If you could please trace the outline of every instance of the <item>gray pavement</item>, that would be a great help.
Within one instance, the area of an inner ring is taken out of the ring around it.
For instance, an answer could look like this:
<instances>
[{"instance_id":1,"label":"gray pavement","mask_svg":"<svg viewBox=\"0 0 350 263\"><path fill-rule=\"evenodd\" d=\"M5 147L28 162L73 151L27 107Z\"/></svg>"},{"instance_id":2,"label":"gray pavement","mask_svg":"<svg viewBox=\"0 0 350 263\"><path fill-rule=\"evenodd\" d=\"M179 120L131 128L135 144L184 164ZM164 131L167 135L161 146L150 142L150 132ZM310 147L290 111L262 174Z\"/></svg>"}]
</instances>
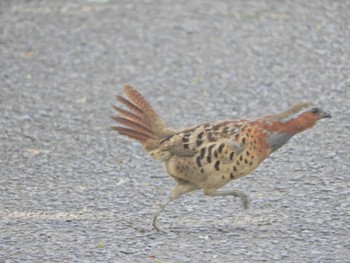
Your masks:
<instances>
[{"instance_id":1,"label":"gray pavement","mask_svg":"<svg viewBox=\"0 0 350 263\"><path fill-rule=\"evenodd\" d=\"M7 1L0 3L0 262L333 262L350 262L350 139L350 1L278 1L151 1L97 1ZM121 137L109 129L113 122L109 118L115 95L125 83L132 84L146 96L171 127L178 128L209 120L257 116L276 112L300 101L313 100L334 115L332 119L319 122L315 128L298 136L268 159L252 174L228 185L226 189L238 188L250 195L251 208L244 211L238 201L230 198L209 198L198 192L186 195L168 206L158 222L169 233L157 233L150 228L151 214L174 184L160 165L145 155L137 143Z\"/></svg>"}]
</instances>

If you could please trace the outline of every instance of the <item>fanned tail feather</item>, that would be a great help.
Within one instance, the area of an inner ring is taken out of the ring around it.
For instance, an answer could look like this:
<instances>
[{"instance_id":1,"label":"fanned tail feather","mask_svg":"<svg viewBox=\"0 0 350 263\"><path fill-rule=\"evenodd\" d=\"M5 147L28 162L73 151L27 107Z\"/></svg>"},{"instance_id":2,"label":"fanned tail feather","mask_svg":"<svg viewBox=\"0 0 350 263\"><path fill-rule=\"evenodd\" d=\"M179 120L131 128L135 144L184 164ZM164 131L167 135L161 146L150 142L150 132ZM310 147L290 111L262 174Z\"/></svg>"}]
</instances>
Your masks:
<instances>
[{"instance_id":1,"label":"fanned tail feather","mask_svg":"<svg viewBox=\"0 0 350 263\"><path fill-rule=\"evenodd\" d=\"M120 116L112 116L111 118L123 126L114 126L112 128L121 134L137 140L148 150L153 150L157 143L174 133L165 123L141 94L131 86L127 85L123 88L127 98L117 95L116 98L119 102L128 108L129 110L125 110L117 106L112 107L118 112Z\"/></svg>"}]
</instances>

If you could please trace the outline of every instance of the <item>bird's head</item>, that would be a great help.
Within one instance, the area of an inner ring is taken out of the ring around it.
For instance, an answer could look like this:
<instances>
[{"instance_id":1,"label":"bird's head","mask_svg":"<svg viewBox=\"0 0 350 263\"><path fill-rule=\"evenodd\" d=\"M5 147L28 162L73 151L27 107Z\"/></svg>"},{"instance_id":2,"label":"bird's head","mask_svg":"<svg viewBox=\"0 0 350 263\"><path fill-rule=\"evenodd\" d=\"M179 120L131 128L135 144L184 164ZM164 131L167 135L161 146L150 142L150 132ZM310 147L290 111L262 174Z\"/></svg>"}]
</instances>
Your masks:
<instances>
[{"instance_id":1,"label":"bird's head","mask_svg":"<svg viewBox=\"0 0 350 263\"><path fill-rule=\"evenodd\" d=\"M316 121L325 118L330 118L332 117L331 114L328 113L323 110L322 108L318 107L311 106L308 110L307 108L304 112L302 112L300 116L304 116L306 118L315 119Z\"/></svg>"},{"instance_id":2,"label":"bird's head","mask_svg":"<svg viewBox=\"0 0 350 263\"><path fill-rule=\"evenodd\" d=\"M331 118L331 114L325 112L322 108L318 107L311 103L305 102L293 106L287 110L283 112L274 115L268 116L264 119L266 120L262 122L263 127L268 131L268 143L272 151L275 151L288 141L291 137L298 133L308 129L312 128L318 120L325 118Z\"/></svg>"},{"instance_id":3,"label":"bird's head","mask_svg":"<svg viewBox=\"0 0 350 263\"><path fill-rule=\"evenodd\" d=\"M331 114L328 113L321 108L311 103L307 102L303 103L302 103L295 105L283 113L283 117L282 115L280 121L283 122L287 122L295 120L297 121L298 120L312 125L319 120L325 118L331 118Z\"/></svg>"},{"instance_id":4,"label":"bird's head","mask_svg":"<svg viewBox=\"0 0 350 263\"><path fill-rule=\"evenodd\" d=\"M302 131L313 127L316 122L321 119L327 118L331 118L331 114L328 113L321 108L313 104L308 102L303 102L305 103L300 103L293 106L287 110L281 113L271 116L271 118L277 125L276 129L279 126L286 132L290 134L295 134Z\"/></svg>"}]
</instances>

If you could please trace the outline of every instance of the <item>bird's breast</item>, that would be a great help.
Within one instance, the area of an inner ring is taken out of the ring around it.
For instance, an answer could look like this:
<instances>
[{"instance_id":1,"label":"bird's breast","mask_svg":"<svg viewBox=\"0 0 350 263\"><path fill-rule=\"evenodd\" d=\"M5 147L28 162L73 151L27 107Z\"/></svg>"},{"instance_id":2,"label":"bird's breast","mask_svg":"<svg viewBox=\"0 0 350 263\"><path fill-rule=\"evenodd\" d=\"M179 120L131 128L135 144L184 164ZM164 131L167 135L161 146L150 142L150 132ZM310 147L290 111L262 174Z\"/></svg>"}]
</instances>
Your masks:
<instances>
[{"instance_id":1,"label":"bird's breast","mask_svg":"<svg viewBox=\"0 0 350 263\"><path fill-rule=\"evenodd\" d=\"M270 132L267 136L267 142L271 150L272 153L281 147L291 139L292 135L287 133L275 132Z\"/></svg>"}]
</instances>

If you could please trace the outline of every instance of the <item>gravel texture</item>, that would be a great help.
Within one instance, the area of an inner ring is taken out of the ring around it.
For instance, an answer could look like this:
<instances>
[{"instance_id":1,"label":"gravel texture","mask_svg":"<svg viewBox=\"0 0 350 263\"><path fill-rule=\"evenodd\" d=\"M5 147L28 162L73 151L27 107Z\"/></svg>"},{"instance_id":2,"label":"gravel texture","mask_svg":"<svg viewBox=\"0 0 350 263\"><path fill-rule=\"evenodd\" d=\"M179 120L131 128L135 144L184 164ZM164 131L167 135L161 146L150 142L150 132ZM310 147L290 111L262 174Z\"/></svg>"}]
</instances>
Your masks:
<instances>
[{"instance_id":1,"label":"gravel texture","mask_svg":"<svg viewBox=\"0 0 350 263\"><path fill-rule=\"evenodd\" d=\"M350 262L350 50L350 1L317 0L279 1L223 1L176 1L130 0L50 1L1 0L0 5L0 222L0 262L333 262ZM179 128L210 120L262 115L276 112L302 100L312 100L333 114L333 118L319 122L317 127L298 136L268 159L252 174L229 184L224 189L238 188L250 195L251 207L244 212L239 201L228 198L209 198L198 192L188 194L169 205L158 222L168 233L156 233L150 226L150 218L156 207L173 185L171 178L164 172L162 166L145 155L138 144L122 137L110 130L114 96L125 83L130 83L143 93L172 127Z\"/></svg>"}]
</instances>

